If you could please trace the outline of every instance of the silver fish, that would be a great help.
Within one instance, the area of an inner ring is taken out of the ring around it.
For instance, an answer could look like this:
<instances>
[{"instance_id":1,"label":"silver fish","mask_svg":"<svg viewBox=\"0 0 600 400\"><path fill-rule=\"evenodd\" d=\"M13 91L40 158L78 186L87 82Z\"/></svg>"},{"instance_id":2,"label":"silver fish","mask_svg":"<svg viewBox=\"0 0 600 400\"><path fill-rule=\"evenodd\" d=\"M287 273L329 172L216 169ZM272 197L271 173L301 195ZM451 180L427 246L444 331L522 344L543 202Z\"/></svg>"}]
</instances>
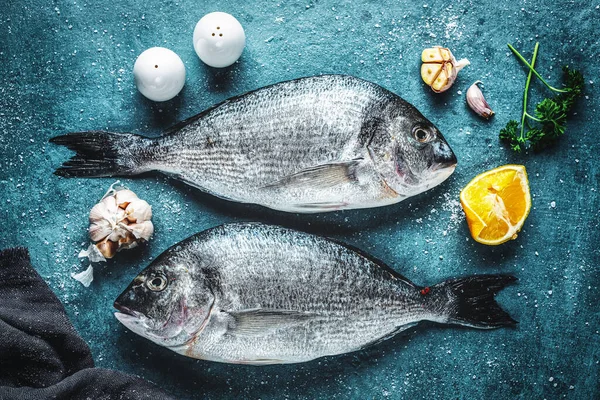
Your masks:
<instances>
[{"instance_id":1,"label":"silver fish","mask_svg":"<svg viewBox=\"0 0 600 400\"><path fill-rule=\"evenodd\" d=\"M431 287L418 287L382 263L349 246L321 237L284 228L256 223L235 223L210 229L193 236L167 250L138 275L114 303L117 319L130 330L158 344L186 356L220 362L260 365L303 362L322 357L355 351L388 338L424 320L486 329L512 325L516 323L494 300L495 293L517 279L509 275L482 275L446 281Z\"/></svg>"},{"instance_id":2,"label":"silver fish","mask_svg":"<svg viewBox=\"0 0 600 400\"><path fill-rule=\"evenodd\" d=\"M433 187L447 179L455 169L456 157L438 129L410 104L391 92L377 85L351 76L327 75L297 79L269 86L227 100L175 126L155 140L137 135L95 131L75 133L52 138L51 142L66 146L78 153L56 171L57 176L73 177L129 176L151 171L164 173L218 197L244 203L254 203L282 211L306 213L381 206L395 203Z\"/></svg>"}]
</instances>

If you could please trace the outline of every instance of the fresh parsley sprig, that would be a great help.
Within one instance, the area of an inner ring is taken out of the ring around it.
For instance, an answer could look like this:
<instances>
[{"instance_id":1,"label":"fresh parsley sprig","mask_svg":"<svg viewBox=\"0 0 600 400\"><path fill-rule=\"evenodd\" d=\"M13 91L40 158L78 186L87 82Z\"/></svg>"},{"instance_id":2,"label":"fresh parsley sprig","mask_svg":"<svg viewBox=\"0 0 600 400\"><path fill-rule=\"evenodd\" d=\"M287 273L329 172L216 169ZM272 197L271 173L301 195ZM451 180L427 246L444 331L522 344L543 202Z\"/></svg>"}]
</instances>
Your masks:
<instances>
[{"instance_id":1,"label":"fresh parsley sprig","mask_svg":"<svg viewBox=\"0 0 600 400\"><path fill-rule=\"evenodd\" d=\"M510 120L504 128L500 130L499 136L501 140L507 142L512 150L519 152L530 147L537 150L548 146L565 133L568 113L583 90L584 80L583 76L579 71L571 69L567 66L563 66L564 78L564 86L561 90L552 86L534 69L540 43L535 43L531 64L509 43L508 46L518 59L526 65L529 69L523 97L523 111L520 123L516 120ZM528 96L531 80L534 75L550 90L558 95L543 100L536 105L533 115L527 111Z\"/></svg>"}]
</instances>

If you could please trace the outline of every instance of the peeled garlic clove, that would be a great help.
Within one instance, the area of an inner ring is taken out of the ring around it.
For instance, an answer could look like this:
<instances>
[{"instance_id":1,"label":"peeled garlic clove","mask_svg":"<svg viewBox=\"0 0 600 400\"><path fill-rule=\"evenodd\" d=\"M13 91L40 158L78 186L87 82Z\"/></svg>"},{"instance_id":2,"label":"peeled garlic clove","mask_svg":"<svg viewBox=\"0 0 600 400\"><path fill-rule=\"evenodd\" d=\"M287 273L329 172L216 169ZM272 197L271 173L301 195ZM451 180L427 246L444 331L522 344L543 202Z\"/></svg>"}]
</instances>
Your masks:
<instances>
[{"instance_id":1,"label":"peeled garlic clove","mask_svg":"<svg viewBox=\"0 0 600 400\"><path fill-rule=\"evenodd\" d=\"M127 207L125 211L126 218L131 222L138 222L146 221L150 220L152 216L152 212L151 207L145 200L137 199L131 202Z\"/></svg>"},{"instance_id":2,"label":"peeled garlic clove","mask_svg":"<svg viewBox=\"0 0 600 400\"><path fill-rule=\"evenodd\" d=\"M448 63L440 72L434 81L430 85L434 92L440 93L446 90L453 84L455 77L452 76L452 66Z\"/></svg>"},{"instance_id":3,"label":"peeled garlic clove","mask_svg":"<svg viewBox=\"0 0 600 400\"><path fill-rule=\"evenodd\" d=\"M478 86L481 81L477 81L471 85L467 91L466 95L466 99L469 106L473 111L484 118L488 119L495 114L491 109L484 97L482 92Z\"/></svg>"},{"instance_id":4,"label":"peeled garlic clove","mask_svg":"<svg viewBox=\"0 0 600 400\"><path fill-rule=\"evenodd\" d=\"M123 189L116 192L114 196L118 207L125 209L133 200L138 199L137 195L132 191L127 189Z\"/></svg>"},{"instance_id":5,"label":"peeled garlic clove","mask_svg":"<svg viewBox=\"0 0 600 400\"><path fill-rule=\"evenodd\" d=\"M422 53L422 62L427 63L442 63L445 61L451 61L451 54L448 49L443 48L439 46L434 46L436 47L424 49Z\"/></svg>"},{"instance_id":6,"label":"peeled garlic clove","mask_svg":"<svg viewBox=\"0 0 600 400\"><path fill-rule=\"evenodd\" d=\"M149 240L155 230L151 221L144 221L144 222L133 224L128 226L128 228L133 235L138 239Z\"/></svg>"},{"instance_id":7,"label":"peeled garlic clove","mask_svg":"<svg viewBox=\"0 0 600 400\"><path fill-rule=\"evenodd\" d=\"M421 76L424 82L431 87L434 92L439 93L447 90L451 87L455 80L459 71L471 63L466 59L462 59L457 61L449 49L438 46L426 49L422 53L422 57Z\"/></svg>"},{"instance_id":8,"label":"peeled garlic clove","mask_svg":"<svg viewBox=\"0 0 600 400\"><path fill-rule=\"evenodd\" d=\"M118 247L118 243L110 240L106 240L104 241L96 244L96 247L105 258L108 259L112 258L116 254Z\"/></svg>"},{"instance_id":9,"label":"peeled garlic clove","mask_svg":"<svg viewBox=\"0 0 600 400\"><path fill-rule=\"evenodd\" d=\"M100 219L90 224L89 229L89 235L92 240L96 242L102 240L111 234L113 229L110 223L105 219Z\"/></svg>"},{"instance_id":10,"label":"peeled garlic clove","mask_svg":"<svg viewBox=\"0 0 600 400\"><path fill-rule=\"evenodd\" d=\"M431 86L435 80L442 72L443 64L439 63L424 63L421 67L421 76L423 80L427 85Z\"/></svg>"}]
</instances>

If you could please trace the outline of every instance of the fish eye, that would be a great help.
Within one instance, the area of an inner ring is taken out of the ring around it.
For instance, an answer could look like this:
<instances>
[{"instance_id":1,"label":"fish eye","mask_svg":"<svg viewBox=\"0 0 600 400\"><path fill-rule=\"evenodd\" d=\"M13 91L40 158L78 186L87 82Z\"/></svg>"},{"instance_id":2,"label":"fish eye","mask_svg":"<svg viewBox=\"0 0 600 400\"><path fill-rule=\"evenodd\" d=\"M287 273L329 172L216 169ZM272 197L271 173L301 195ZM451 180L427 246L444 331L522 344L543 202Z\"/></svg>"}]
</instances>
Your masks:
<instances>
[{"instance_id":1,"label":"fish eye","mask_svg":"<svg viewBox=\"0 0 600 400\"><path fill-rule=\"evenodd\" d=\"M168 283L167 278L163 275L158 275L153 277L152 277L148 280L146 282L147 287L152 291L161 291L165 289Z\"/></svg>"},{"instance_id":2,"label":"fish eye","mask_svg":"<svg viewBox=\"0 0 600 400\"><path fill-rule=\"evenodd\" d=\"M416 140L421 143L427 143L431 141L435 138L435 136L431 131L419 126L413 128L413 135L415 139Z\"/></svg>"}]
</instances>

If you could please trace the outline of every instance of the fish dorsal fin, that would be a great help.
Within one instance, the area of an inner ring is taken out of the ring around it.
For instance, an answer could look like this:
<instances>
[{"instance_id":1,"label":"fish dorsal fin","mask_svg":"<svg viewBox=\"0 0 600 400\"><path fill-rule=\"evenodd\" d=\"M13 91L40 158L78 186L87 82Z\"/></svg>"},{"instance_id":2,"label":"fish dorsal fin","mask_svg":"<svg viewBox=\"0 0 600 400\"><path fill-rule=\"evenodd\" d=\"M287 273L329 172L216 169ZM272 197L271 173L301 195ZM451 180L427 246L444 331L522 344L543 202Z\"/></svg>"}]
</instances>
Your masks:
<instances>
[{"instance_id":1,"label":"fish dorsal fin","mask_svg":"<svg viewBox=\"0 0 600 400\"><path fill-rule=\"evenodd\" d=\"M307 321L317 317L315 313L284 310L253 309L245 310L231 312L227 312L233 319L232 323L228 326L228 332L235 335L250 336L261 336L272 332L278 329L299 325L307 322Z\"/></svg>"},{"instance_id":2,"label":"fish dorsal fin","mask_svg":"<svg viewBox=\"0 0 600 400\"><path fill-rule=\"evenodd\" d=\"M198 119L202 116L202 114L199 114L192 116L171 126L162 132L162 136L165 136L170 135L180 130L184 127Z\"/></svg>"},{"instance_id":3,"label":"fish dorsal fin","mask_svg":"<svg viewBox=\"0 0 600 400\"><path fill-rule=\"evenodd\" d=\"M300 188L304 187L321 188L329 188L357 180L356 175L356 170L358 166L363 159L361 158L343 162L329 163L309 168L293 174L284 177L280 179L275 183L264 186L264 188Z\"/></svg>"}]
</instances>

